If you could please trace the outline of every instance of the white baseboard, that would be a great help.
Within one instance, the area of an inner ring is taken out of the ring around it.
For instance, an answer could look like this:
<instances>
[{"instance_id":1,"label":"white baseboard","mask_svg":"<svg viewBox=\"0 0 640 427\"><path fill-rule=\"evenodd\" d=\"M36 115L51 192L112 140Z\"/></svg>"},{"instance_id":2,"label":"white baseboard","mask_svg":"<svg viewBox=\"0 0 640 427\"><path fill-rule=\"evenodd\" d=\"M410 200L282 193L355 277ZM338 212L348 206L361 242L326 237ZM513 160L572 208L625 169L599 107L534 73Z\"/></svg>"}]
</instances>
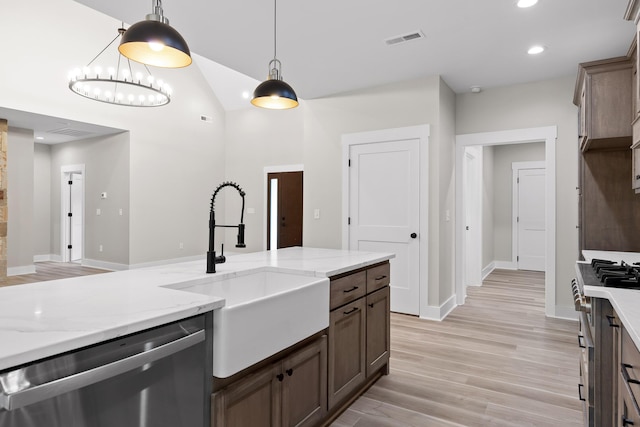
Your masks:
<instances>
[{"instance_id":1,"label":"white baseboard","mask_svg":"<svg viewBox=\"0 0 640 427\"><path fill-rule=\"evenodd\" d=\"M9 267L7 270L7 276L15 276L19 275L32 274L36 273L35 265L26 265L28 266Z\"/></svg>"},{"instance_id":2,"label":"white baseboard","mask_svg":"<svg viewBox=\"0 0 640 427\"><path fill-rule=\"evenodd\" d=\"M561 306L555 305L555 315L550 317L569 320L578 320L579 313L575 311L575 306Z\"/></svg>"},{"instance_id":3,"label":"white baseboard","mask_svg":"<svg viewBox=\"0 0 640 427\"><path fill-rule=\"evenodd\" d=\"M62 257L52 254L42 254L40 255L34 255L34 262L46 262L57 261L53 258L58 257L56 258L60 258Z\"/></svg>"},{"instance_id":4,"label":"white baseboard","mask_svg":"<svg viewBox=\"0 0 640 427\"><path fill-rule=\"evenodd\" d=\"M481 273L482 281L484 281L488 275L492 273L495 268L496 268L495 261L492 261L486 266L482 269Z\"/></svg>"},{"instance_id":5,"label":"white baseboard","mask_svg":"<svg viewBox=\"0 0 640 427\"><path fill-rule=\"evenodd\" d=\"M500 269L517 270L517 263L510 261L495 261L493 262L495 270L496 269Z\"/></svg>"},{"instance_id":6,"label":"white baseboard","mask_svg":"<svg viewBox=\"0 0 640 427\"><path fill-rule=\"evenodd\" d=\"M202 260L204 266L205 258L203 255L192 256L188 257L178 258L148 262L144 263L132 264L127 267L130 269L137 269L142 268L159 266L168 264L172 264L185 262L189 262ZM225 255L231 254L233 252L226 252Z\"/></svg>"},{"instance_id":7,"label":"white baseboard","mask_svg":"<svg viewBox=\"0 0 640 427\"><path fill-rule=\"evenodd\" d=\"M120 271L129 269L127 264L115 263L97 260L87 259L83 259L80 265L84 266L101 269L115 271Z\"/></svg>"},{"instance_id":8,"label":"white baseboard","mask_svg":"<svg viewBox=\"0 0 640 427\"><path fill-rule=\"evenodd\" d=\"M457 305L455 301L457 300L454 294L448 300L438 307L434 306L429 306L426 313L421 313L420 318L429 320L442 321Z\"/></svg>"}]
</instances>

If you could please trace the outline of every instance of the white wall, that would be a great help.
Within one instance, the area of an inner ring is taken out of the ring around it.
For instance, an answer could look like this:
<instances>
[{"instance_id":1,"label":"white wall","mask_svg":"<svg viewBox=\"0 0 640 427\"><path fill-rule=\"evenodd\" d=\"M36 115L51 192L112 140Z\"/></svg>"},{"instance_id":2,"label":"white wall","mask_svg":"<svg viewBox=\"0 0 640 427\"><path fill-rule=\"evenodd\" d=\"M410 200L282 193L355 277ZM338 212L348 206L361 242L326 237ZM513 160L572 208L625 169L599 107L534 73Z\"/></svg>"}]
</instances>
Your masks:
<instances>
[{"instance_id":1,"label":"white wall","mask_svg":"<svg viewBox=\"0 0 640 427\"><path fill-rule=\"evenodd\" d=\"M8 275L25 274L34 272L33 260L34 250L34 218L33 214L34 200L34 136L32 131L11 127L9 122L7 153L7 182L8 188L7 192L8 214L7 249L7 259Z\"/></svg>"},{"instance_id":2,"label":"white wall","mask_svg":"<svg viewBox=\"0 0 640 427\"><path fill-rule=\"evenodd\" d=\"M183 257L204 256L207 248L207 227L209 198L214 187L224 179L224 111L195 65L182 69L153 69L155 76L171 84L174 90L172 101L167 106L152 108L121 107L91 101L74 94L68 89L66 77L72 68L85 65L116 35L120 22L71 0L0 0L0 38L13 41L3 45L3 55L11 60L10 66L2 67L0 106L122 129L130 132L129 156L130 160L129 265ZM213 117L213 123L200 122L202 114ZM182 241L184 249L178 249Z\"/></svg>"},{"instance_id":3,"label":"white wall","mask_svg":"<svg viewBox=\"0 0 640 427\"><path fill-rule=\"evenodd\" d=\"M524 144L494 146L494 162L493 175L494 191L493 223L494 233L494 261L516 262L512 258L513 196L512 183L513 179L512 162L545 161L545 143L526 143Z\"/></svg>"},{"instance_id":4,"label":"white wall","mask_svg":"<svg viewBox=\"0 0 640 427\"><path fill-rule=\"evenodd\" d=\"M483 161L482 204L482 268L489 266L495 260L494 253L494 161L494 146L481 147L482 151Z\"/></svg>"},{"instance_id":5,"label":"white wall","mask_svg":"<svg viewBox=\"0 0 640 427\"><path fill-rule=\"evenodd\" d=\"M572 300L569 283L574 274L574 266L578 252L577 215L577 197L575 189L577 185L577 108L572 103L575 80L575 75L562 78L539 82L489 89L477 94L467 93L458 95L456 102L456 130L458 134L485 132L557 125L558 133L556 148L556 205L557 209L556 222L557 233L556 238L556 293L557 313L573 313Z\"/></svg>"}]
</instances>

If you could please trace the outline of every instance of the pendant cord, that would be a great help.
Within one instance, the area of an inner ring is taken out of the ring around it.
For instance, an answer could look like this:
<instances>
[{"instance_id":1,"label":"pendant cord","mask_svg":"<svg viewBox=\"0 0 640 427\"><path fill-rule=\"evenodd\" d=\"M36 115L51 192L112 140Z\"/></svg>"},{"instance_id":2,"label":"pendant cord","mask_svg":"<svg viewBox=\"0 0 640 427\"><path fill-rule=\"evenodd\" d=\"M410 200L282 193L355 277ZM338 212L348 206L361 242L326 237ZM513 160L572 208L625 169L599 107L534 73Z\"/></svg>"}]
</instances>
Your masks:
<instances>
[{"instance_id":1,"label":"pendant cord","mask_svg":"<svg viewBox=\"0 0 640 427\"><path fill-rule=\"evenodd\" d=\"M277 0L274 0L274 59L278 58L277 57Z\"/></svg>"}]
</instances>

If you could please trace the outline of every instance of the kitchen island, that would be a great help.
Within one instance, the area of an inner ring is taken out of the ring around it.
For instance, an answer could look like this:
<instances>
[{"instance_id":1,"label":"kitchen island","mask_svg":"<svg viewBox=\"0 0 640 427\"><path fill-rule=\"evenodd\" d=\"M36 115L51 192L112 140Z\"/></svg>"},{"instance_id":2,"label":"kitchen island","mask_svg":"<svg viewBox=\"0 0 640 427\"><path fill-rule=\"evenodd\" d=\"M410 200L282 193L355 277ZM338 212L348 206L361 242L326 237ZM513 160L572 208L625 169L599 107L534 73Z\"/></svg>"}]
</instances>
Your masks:
<instances>
[{"instance_id":1,"label":"kitchen island","mask_svg":"<svg viewBox=\"0 0 640 427\"><path fill-rule=\"evenodd\" d=\"M390 340L389 335L390 260L394 254L295 247L281 250L227 256L227 263L219 264L215 274L206 274L205 260L0 288L0 376L4 390L0 387L0 422L25 414L11 408L35 407L29 417L48 417L39 410L52 404L41 391L57 389L56 399L69 395L50 378L46 384L37 380L31 389L27 380L36 372L47 372L60 364L75 366L83 354L102 354L115 347L126 350L140 338L169 326L176 329L180 337L172 348L194 348L193 356L204 364L169 362L168 372L188 365L190 369L179 386L194 384L191 390L206 401L195 413L204 415L206 426L245 425L242 417L247 415L271 425L316 425L329 422L381 375L389 373ZM149 360L128 368L122 368L113 375L124 374L135 393L145 393L144 371L152 367L158 370L169 346L148 341L143 352L130 354L127 359ZM111 376L68 387L90 394L103 383L117 384L119 376ZM92 400L106 404L82 414L85 424L108 408L110 400L99 395ZM108 365L96 365L86 372L79 370L84 379L128 361L113 359ZM200 318L205 325L202 331L187 331L183 325ZM177 391L168 373L166 392L170 397ZM195 412L180 409L162 417ZM128 426L129 419L122 421L108 421ZM61 410L62 416L75 417L66 410ZM161 379L156 372L154 383ZM202 425L191 420L189 425ZM255 383L256 374L262 383Z\"/></svg>"},{"instance_id":2,"label":"kitchen island","mask_svg":"<svg viewBox=\"0 0 640 427\"><path fill-rule=\"evenodd\" d=\"M263 269L301 274L318 277L329 277L392 259L392 254L297 247L280 250L227 256L227 263L217 265L218 273L206 274L205 260L173 264L147 268L0 288L0 362L0 371L48 357L214 310L224 306L224 297L185 292L166 287L179 284L196 285L253 272Z\"/></svg>"}]
</instances>

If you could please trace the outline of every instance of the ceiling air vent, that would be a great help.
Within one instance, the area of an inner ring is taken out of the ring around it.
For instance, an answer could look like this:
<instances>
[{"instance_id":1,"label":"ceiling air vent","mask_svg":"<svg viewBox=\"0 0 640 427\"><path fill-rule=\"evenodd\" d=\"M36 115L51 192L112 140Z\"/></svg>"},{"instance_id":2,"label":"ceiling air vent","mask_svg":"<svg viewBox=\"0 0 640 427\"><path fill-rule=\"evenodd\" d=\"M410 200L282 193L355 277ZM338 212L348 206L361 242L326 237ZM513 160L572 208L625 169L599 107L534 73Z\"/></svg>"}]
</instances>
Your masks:
<instances>
[{"instance_id":1,"label":"ceiling air vent","mask_svg":"<svg viewBox=\"0 0 640 427\"><path fill-rule=\"evenodd\" d=\"M74 129L67 127L63 128L62 128L46 131L49 133L69 136L76 137L83 137L88 136L93 134L92 132L84 131L85 130Z\"/></svg>"},{"instance_id":2,"label":"ceiling air vent","mask_svg":"<svg viewBox=\"0 0 640 427\"><path fill-rule=\"evenodd\" d=\"M396 36L389 38L384 41L386 45L390 46L400 44L406 42L425 38L424 34L420 31L416 31L402 35Z\"/></svg>"}]
</instances>

